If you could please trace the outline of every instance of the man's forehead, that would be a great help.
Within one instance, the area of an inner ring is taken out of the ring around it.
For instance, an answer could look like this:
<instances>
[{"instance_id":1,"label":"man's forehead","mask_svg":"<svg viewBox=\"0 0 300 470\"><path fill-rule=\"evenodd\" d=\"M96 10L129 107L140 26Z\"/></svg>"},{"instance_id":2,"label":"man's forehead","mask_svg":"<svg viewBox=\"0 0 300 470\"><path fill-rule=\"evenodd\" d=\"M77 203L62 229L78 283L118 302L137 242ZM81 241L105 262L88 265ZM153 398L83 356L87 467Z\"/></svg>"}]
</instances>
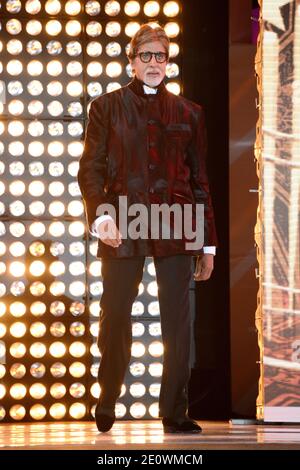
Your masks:
<instances>
[{"instance_id":1,"label":"man's forehead","mask_svg":"<svg viewBox=\"0 0 300 470\"><path fill-rule=\"evenodd\" d=\"M165 52L165 48L164 47L160 41L154 41L152 42L148 42L144 44L143 44L139 47L139 51L146 51L161 52Z\"/></svg>"}]
</instances>

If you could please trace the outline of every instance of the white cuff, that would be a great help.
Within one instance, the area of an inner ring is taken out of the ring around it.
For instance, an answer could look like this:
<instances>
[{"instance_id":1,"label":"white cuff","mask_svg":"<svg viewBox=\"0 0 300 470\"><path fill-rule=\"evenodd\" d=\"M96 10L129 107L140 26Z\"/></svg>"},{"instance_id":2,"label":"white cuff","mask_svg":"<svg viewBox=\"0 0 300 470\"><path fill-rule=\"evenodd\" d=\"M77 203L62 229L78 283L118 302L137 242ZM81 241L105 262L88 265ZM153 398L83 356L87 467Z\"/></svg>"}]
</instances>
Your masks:
<instances>
[{"instance_id":1,"label":"white cuff","mask_svg":"<svg viewBox=\"0 0 300 470\"><path fill-rule=\"evenodd\" d=\"M204 246L203 249L203 253L206 254L211 254L216 255L216 247L214 246Z\"/></svg>"},{"instance_id":2,"label":"white cuff","mask_svg":"<svg viewBox=\"0 0 300 470\"><path fill-rule=\"evenodd\" d=\"M110 215L106 214L104 214L95 219L95 220L91 226L91 230L89 230L90 234L95 236L98 238L100 238L97 229L99 225L103 222L107 220L113 220L113 219Z\"/></svg>"}]
</instances>

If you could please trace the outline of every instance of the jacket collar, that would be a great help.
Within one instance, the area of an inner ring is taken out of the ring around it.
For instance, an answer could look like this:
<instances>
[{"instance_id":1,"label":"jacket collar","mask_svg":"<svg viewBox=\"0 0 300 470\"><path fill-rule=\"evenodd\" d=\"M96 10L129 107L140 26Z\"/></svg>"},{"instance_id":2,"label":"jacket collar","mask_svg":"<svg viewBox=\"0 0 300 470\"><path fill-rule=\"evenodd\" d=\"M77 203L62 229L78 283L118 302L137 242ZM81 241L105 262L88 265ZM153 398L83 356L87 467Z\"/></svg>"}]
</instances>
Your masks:
<instances>
[{"instance_id":1,"label":"jacket collar","mask_svg":"<svg viewBox=\"0 0 300 470\"><path fill-rule=\"evenodd\" d=\"M158 85L156 94L146 94L144 90L143 85L144 83L136 77L134 77L131 82L127 85L134 93L140 96L149 97L164 96L167 92L167 90L164 81L163 81Z\"/></svg>"}]
</instances>

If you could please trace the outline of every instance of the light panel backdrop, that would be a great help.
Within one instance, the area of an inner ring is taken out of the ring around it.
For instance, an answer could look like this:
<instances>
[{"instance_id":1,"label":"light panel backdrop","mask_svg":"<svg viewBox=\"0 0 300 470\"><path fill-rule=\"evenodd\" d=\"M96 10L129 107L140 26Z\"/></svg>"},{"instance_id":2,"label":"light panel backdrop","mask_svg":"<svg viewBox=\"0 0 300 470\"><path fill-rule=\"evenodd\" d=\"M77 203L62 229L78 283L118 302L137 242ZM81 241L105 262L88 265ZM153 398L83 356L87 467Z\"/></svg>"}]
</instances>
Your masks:
<instances>
[{"instance_id":1,"label":"light panel backdrop","mask_svg":"<svg viewBox=\"0 0 300 470\"><path fill-rule=\"evenodd\" d=\"M256 70L258 74L258 87L260 95L260 113L257 128L256 153L257 163L257 172L260 179L260 201L255 235L258 246L259 274L260 285L256 323L259 330L259 342L261 357L261 370L259 396L257 402L257 418L272 422L300 422L300 275L299 254L300 228L299 223L300 165L300 0L263 0L261 4L262 8L261 28L256 59Z\"/></svg>"},{"instance_id":2,"label":"light panel backdrop","mask_svg":"<svg viewBox=\"0 0 300 470\"><path fill-rule=\"evenodd\" d=\"M96 342L98 331L99 302L102 291L101 261L96 259L97 241L86 234L83 205L77 181L78 161L81 156L90 100L128 83L132 75L125 52L131 38L141 23L158 21L165 29L171 41L171 55L167 70L167 88L174 93L181 93L180 65L181 61L181 5L175 1L24 1L1 1L0 12L0 94L0 289L0 421L20 421L86 419L90 418L100 391L96 379L100 359ZM132 313L133 340L131 364L116 411L117 417L127 419L157 417L163 350L161 339L155 270L152 260L147 259L144 276Z\"/></svg>"}]
</instances>

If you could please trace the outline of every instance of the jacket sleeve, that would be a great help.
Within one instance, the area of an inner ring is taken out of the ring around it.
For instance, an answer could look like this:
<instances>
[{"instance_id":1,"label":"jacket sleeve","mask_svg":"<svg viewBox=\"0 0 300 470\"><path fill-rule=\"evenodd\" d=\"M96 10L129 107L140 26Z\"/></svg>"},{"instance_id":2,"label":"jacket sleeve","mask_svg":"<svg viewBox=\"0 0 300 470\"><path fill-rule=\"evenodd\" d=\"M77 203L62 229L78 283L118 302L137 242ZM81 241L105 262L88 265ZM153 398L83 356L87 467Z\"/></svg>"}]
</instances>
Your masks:
<instances>
[{"instance_id":1,"label":"jacket sleeve","mask_svg":"<svg viewBox=\"0 0 300 470\"><path fill-rule=\"evenodd\" d=\"M97 209L99 205L105 202L105 191L107 179L107 145L109 126L108 117L103 108L103 100L95 99L91 103L85 136L83 153L79 161L78 182L83 199L89 230L97 215Z\"/></svg>"},{"instance_id":2,"label":"jacket sleeve","mask_svg":"<svg viewBox=\"0 0 300 470\"><path fill-rule=\"evenodd\" d=\"M204 205L204 246L218 246L218 243L215 224L214 212L212 204L206 167L207 151L207 134L203 107L198 106L195 118L195 122L192 139L187 148L187 159L186 161L190 169L190 182L196 203Z\"/></svg>"}]
</instances>

